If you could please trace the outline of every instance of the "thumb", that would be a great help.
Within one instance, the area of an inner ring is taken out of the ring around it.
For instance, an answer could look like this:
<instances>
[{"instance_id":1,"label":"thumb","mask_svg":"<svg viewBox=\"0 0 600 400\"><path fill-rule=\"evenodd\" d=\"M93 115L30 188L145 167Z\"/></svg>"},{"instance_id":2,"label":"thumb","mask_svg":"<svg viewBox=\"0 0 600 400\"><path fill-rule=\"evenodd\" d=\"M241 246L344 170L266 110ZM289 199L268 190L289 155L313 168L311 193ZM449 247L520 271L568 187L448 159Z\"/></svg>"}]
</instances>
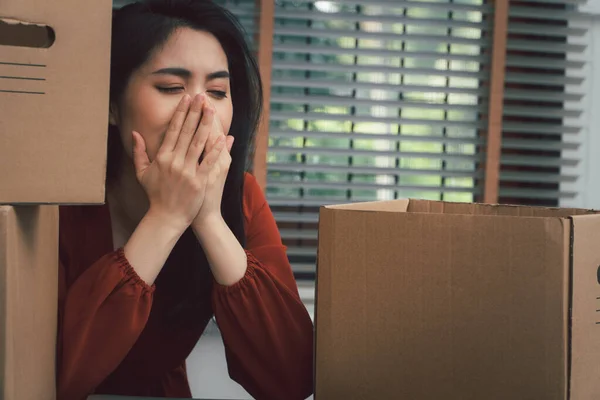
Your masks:
<instances>
[{"instance_id":1,"label":"thumb","mask_svg":"<svg viewBox=\"0 0 600 400\"><path fill-rule=\"evenodd\" d=\"M226 147L228 152L232 152L231 151L235 138L234 136L229 135L227 136L226 137Z\"/></svg>"},{"instance_id":2,"label":"thumb","mask_svg":"<svg viewBox=\"0 0 600 400\"><path fill-rule=\"evenodd\" d=\"M134 144L133 149L133 158L136 174L139 178L144 171L149 167L150 163L146 150L145 142L141 134L135 131L132 131L133 140Z\"/></svg>"}]
</instances>

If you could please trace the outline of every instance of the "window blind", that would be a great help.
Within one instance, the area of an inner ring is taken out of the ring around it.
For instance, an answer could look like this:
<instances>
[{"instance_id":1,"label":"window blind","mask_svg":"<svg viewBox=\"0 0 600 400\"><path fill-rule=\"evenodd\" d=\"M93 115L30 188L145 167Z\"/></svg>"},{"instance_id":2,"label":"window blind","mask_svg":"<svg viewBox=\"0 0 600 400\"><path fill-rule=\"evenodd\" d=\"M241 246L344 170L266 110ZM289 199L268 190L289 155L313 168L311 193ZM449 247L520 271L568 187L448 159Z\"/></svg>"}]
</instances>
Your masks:
<instances>
[{"instance_id":1,"label":"window blind","mask_svg":"<svg viewBox=\"0 0 600 400\"><path fill-rule=\"evenodd\" d=\"M276 1L267 186L268 199L276 217L294 269L298 277L311 278L315 267L318 207L325 204L413 197L454 201L472 201L481 191L479 166L484 158L480 150L485 143L478 133L485 126L489 95L488 87L491 44L492 7L479 0L426 2L422 1L281 1Z\"/></svg>"},{"instance_id":2,"label":"window blind","mask_svg":"<svg viewBox=\"0 0 600 400\"><path fill-rule=\"evenodd\" d=\"M575 190L564 190L579 178L574 171L580 161L577 156L582 128L577 119L582 113L582 105L584 78L583 69L586 63L580 59L587 46L582 39L588 32L577 22L586 17L576 7L586 2L581 0L537 0L533 1L511 0L509 14L504 112L500 183L500 202L507 203L557 206L577 196Z\"/></svg>"},{"instance_id":3,"label":"window blind","mask_svg":"<svg viewBox=\"0 0 600 400\"><path fill-rule=\"evenodd\" d=\"M212 0L216 3L226 8L236 16L247 34L247 40L251 48L256 51L257 40L256 36L258 33L258 28L259 7L256 0Z\"/></svg>"}]
</instances>

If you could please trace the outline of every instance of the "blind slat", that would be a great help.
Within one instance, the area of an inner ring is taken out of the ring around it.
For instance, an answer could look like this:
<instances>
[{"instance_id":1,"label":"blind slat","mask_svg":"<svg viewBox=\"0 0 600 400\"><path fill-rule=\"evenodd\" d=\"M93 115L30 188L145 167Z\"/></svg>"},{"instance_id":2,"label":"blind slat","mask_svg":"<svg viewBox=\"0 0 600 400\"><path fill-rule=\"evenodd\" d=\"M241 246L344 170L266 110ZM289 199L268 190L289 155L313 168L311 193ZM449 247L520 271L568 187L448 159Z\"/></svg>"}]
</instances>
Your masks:
<instances>
[{"instance_id":1,"label":"blind slat","mask_svg":"<svg viewBox=\"0 0 600 400\"><path fill-rule=\"evenodd\" d=\"M583 53L587 47L586 45L567 43L545 42L529 40L509 40L507 43L507 48L513 50L519 50L552 53L557 53L561 54L568 53Z\"/></svg>"},{"instance_id":2,"label":"blind slat","mask_svg":"<svg viewBox=\"0 0 600 400\"><path fill-rule=\"evenodd\" d=\"M327 38L340 38L369 39L381 43L392 41L401 41L411 43L416 42L420 42L442 44L459 44L482 47L488 47L491 43L490 38L469 38L457 36L442 35L430 34L432 35L418 34L407 34L387 32L367 31L362 31L346 29L331 29L313 28L309 29L296 27L278 26L274 31L275 36L296 36L306 38L316 38L320 39Z\"/></svg>"},{"instance_id":3,"label":"blind slat","mask_svg":"<svg viewBox=\"0 0 600 400\"><path fill-rule=\"evenodd\" d=\"M330 113L302 112L284 112L275 110L271 112L271 120L280 120L284 121L292 119L301 119L307 121L335 121L344 122L363 123L368 122L401 125L424 125L444 127L459 127L470 128L474 127L481 128L487 126L485 121L468 121L438 120L416 119L397 117L392 118L352 115L335 115Z\"/></svg>"},{"instance_id":4,"label":"blind slat","mask_svg":"<svg viewBox=\"0 0 600 400\"><path fill-rule=\"evenodd\" d=\"M519 73L507 73L505 77L505 82L510 83L536 84L561 85L579 85L583 83L584 79L581 77L568 76L552 75L542 75Z\"/></svg>"},{"instance_id":5,"label":"blind slat","mask_svg":"<svg viewBox=\"0 0 600 400\"><path fill-rule=\"evenodd\" d=\"M371 140L395 142L401 141L406 142L421 142L445 144L460 144L483 145L485 141L481 138L469 137L455 137L427 135L415 135L391 133L387 134L364 133L352 132L308 131L282 130L270 130L270 138L308 138L331 139L356 140Z\"/></svg>"},{"instance_id":6,"label":"blind slat","mask_svg":"<svg viewBox=\"0 0 600 400\"><path fill-rule=\"evenodd\" d=\"M344 173L356 175L391 175L414 176L435 176L448 177L471 178L479 178L483 177L482 171L467 170L463 171L444 169L433 169L429 170L410 168L384 167L348 166L320 164L277 163L270 163L270 172L277 172L281 171L290 172L331 172Z\"/></svg>"},{"instance_id":7,"label":"blind slat","mask_svg":"<svg viewBox=\"0 0 600 400\"><path fill-rule=\"evenodd\" d=\"M367 65L353 64L354 65L342 64L330 64L311 62L291 62L281 61L277 59L273 61L273 70L294 71L334 72L349 73L378 73L433 76L452 77L470 78L475 79L488 79L489 73L485 71L465 71L449 69L420 68L416 67L397 67L371 64Z\"/></svg>"},{"instance_id":8,"label":"blind slat","mask_svg":"<svg viewBox=\"0 0 600 400\"><path fill-rule=\"evenodd\" d=\"M585 17L583 13L566 9L559 10L537 7L513 6L509 8L509 17L534 18L534 19L553 20L563 21L568 20L574 22Z\"/></svg>"},{"instance_id":9,"label":"blind slat","mask_svg":"<svg viewBox=\"0 0 600 400\"><path fill-rule=\"evenodd\" d=\"M307 88L326 89L357 89L378 90L376 89L395 91L401 90L405 92L449 93L457 93L473 95L487 95L487 89L467 88L463 88L448 86L437 86L415 85L401 84L383 83L361 82L335 80L313 79L304 81L295 79L279 78L274 77L272 80L273 87Z\"/></svg>"},{"instance_id":10,"label":"blind slat","mask_svg":"<svg viewBox=\"0 0 600 400\"><path fill-rule=\"evenodd\" d=\"M419 158L426 159L447 160L480 161L483 159L482 155L460 154L441 153L419 152L400 152L389 150L375 150L353 149L310 147L299 148L283 146L269 148L269 152L273 153L290 154L310 154L331 155L354 156L364 155L371 156L391 156L401 158Z\"/></svg>"},{"instance_id":11,"label":"blind slat","mask_svg":"<svg viewBox=\"0 0 600 400\"><path fill-rule=\"evenodd\" d=\"M536 24L514 23L510 23L508 29L508 34L528 34L552 37L563 37L567 36L580 37L586 34L587 30L582 28L555 26L549 26Z\"/></svg>"},{"instance_id":12,"label":"blind slat","mask_svg":"<svg viewBox=\"0 0 600 400\"><path fill-rule=\"evenodd\" d=\"M566 93L554 91L527 90L505 89L505 99L514 100L550 101L555 101L559 102L570 101L578 101L583 98L583 94L575 93Z\"/></svg>"},{"instance_id":13,"label":"blind slat","mask_svg":"<svg viewBox=\"0 0 600 400\"><path fill-rule=\"evenodd\" d=\"M402 52L399 50L371 49L347 47L312 45L311 46L295 44L273 44L273 51L276 53L308 54L339 55L361 56L384 57L391 57L435 59L442 59L452 61L460 61L486 63L489 59L486 55L471 55L440 52L414 51L408 51Z\"/></svg>"},{"instance_id":14,"label":"blind slat","mask_svg":"<svg viewBox=\"0 0 600 400\"><path fill-rule=\"evenodd\" d=\"M421 185L395 184L376 183L346 182L316 181L312 182L308 181L295 181L291 182L279 181L275 182L270 180L268 185L272 186L282 187L288 187L296 189L300 188L305 189L336 189L345 191L352 190L400 190L420 192L472 193L479 193L481 188L472 188L446 185L448 186L437 185L433 186Z\"/></svg>"}]
</instances>

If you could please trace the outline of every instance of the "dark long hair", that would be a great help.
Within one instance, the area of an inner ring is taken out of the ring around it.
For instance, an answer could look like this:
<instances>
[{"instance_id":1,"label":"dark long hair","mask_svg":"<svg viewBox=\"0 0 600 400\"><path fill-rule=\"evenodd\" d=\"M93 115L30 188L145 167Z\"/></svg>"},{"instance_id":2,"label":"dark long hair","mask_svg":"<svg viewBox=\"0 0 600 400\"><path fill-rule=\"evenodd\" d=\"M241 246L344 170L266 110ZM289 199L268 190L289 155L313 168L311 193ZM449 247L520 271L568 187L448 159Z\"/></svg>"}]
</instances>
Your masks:
<instances>
[{"instance_id":1,"label":"dark long hair","mask_svg":"<svg viewBox=\"0 0 600 400\"><path fill-rule=\"evenodd\" d=\"M210 0L144 0L125 6L113 13L112 34L110 97L111 104L119 104L133 72L144 64L160 46L164 44L177 28L189 28L210 33L219 41L228 59L233 107L233 117L229 133L235 137L231 153L232 161L225 186L221 208L224 219L242 246L245 246L244 221L242 203L244 176L253 146L254 136L262 110L263 94L258 66L245 40L243 29L233 14ZM210 307L210 293L212 286L212 278L206 257L192 230L188 228L175 246L164 267L168 269L170 265L183 263L194 266L188 277L182 277L183 299L168 315L189 316L187 310ZM117 177L124 153L118 129L111 125L109 129L107 175L107 185Z\"/></svg>"}]
</instances>

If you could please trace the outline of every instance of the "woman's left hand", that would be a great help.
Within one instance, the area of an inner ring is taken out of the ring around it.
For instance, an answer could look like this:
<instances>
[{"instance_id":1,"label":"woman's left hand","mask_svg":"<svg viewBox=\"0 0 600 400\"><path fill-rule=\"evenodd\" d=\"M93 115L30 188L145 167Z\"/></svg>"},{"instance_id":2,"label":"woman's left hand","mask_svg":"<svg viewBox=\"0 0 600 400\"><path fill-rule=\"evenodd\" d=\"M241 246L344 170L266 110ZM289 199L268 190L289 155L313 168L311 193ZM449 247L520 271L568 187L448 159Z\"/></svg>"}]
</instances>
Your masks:
<instances>
[{"instance_id":1,"label":"woman's left hand","mask_svg":"<svg viewBox=\"0 0 600 400\"><path fill-rule=\"evenodd\" d=\"M230 153L234 141L234 137L225 133L219 118L215 115L213 126L203 154L208 154L211 150L219 137L226 136L226 151L221 152L218 160L213 167L206 182L205 195L204 200L199 212L193 222L194 229L202 229L206 227L211 219L218 218L222 218L221 209L221 203L225 184L231 162L232 161ZM211 104L212 108L214 112L214 105Z\"/></svg>"}]
</instances>

